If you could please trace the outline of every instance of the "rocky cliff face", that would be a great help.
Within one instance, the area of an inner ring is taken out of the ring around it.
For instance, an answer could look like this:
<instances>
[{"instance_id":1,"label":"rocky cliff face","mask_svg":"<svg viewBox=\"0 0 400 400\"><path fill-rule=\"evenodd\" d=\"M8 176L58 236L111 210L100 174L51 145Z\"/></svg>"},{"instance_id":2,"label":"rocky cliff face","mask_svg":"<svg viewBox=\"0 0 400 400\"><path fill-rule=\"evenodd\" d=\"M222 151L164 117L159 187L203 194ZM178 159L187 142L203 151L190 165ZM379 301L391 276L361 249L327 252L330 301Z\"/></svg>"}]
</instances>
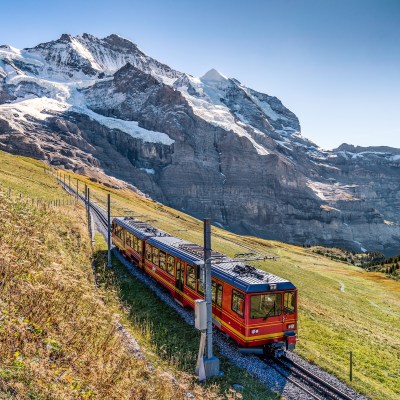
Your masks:
<instances>
[{"instance_id":1,"label":"rocky cliff face","mask_svg":"<svg viewBox=\"0 0 400 400\"><path fill-rule=\"evenodd\" d=\"M297 243L334 245L359 250L381 250L388 254L400 251L400 150L389 148L364 148L344 145L333 151L324 151L301 135L298 118L276 98L253 90L213 69L199 79L177 71L143 54L134 43L115 35L102 39L85 34L81 36L62 35L60 39L22 50L0 45L0 149L45 160L54 165L94 174L101 172L131 183L157 200L200 217L211 216L214 222L237 232Z\"/></svg>"}]
</instances>

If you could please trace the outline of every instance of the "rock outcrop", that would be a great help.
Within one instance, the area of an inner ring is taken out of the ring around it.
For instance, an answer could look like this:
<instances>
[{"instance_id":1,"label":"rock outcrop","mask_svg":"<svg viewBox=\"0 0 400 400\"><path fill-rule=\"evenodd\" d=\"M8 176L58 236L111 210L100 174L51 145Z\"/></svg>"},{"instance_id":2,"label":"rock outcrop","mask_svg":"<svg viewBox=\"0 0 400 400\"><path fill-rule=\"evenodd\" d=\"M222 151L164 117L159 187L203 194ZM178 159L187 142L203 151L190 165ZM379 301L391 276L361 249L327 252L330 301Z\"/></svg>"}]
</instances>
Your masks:
<instances>
[{"instance_id":1,"label":"rock outcrop","mask_svg":"<svg viewBox=\"0 0 400 400\"><path fill-rule=\"evenodd\" d=\"M346 247L355 250L380 250L388 254L400 252L400 150L391 148L365 148L343 145L332 151L324 151L301 135L298 118L276 98L256 91L212 69L199 79L177 71L143 54L134 43L115 35L102 39L86 34L82 36L62 35L60 39L22 50L0 45L0 149L45 160L51 164L91 174L104 173L130 183L157 200L199 217L210 216L214 222L234 231L299 244L320 244Z\"/></svg>"}]
</instances>

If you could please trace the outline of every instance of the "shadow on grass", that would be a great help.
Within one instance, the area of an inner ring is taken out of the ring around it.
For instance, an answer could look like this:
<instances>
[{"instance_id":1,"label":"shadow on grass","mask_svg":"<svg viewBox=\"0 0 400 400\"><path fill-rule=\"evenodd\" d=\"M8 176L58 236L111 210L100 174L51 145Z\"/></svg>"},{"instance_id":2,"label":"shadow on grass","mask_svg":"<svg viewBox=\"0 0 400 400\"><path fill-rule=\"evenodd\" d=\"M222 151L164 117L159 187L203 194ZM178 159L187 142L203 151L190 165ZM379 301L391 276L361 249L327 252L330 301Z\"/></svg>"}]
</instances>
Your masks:
<instances>
[{"instance_id":1,"label":"shadow on grass","mask_svg":"<svg viewBox=\"0 0 400 400\"><path fill-rule=\"evenodd\" d=\"M95 254L94 260L96 280L98 285L108 291L113 290L121 303L129 310L129 319L140 331L146 342L150 343L154 352L161 358L174 367L190 374L194 374L200 338L200 333L193 327L188 325L174 310L170 308L161 300L144 284L131 275L121 263L114 257L112 259L113 269L106 268L107 252L99 249ZM248 375L245 371L231 364L221 357L221 368L224 372L224 378L207 379L207 385L217 384L221 393L231 393L231 388L234 383L241 383L245 388L242 394L247 400L263 400L280 398L279 393L273 394L261 383ZM226 398L237 398L235 396Z\"/></svg>"},{"instance_id":2,"label":"shadow on grass","mask_svg":"<svg viewBox=\"0 0 400 400\"><path fill-rule=\"evenodd\" d=\"M139 327L145 340L150 342L159 356L184 371L193 373L195 365L200 337L199 332L185 323L179 315L162 301L144 284L131 275L119 261L113 257L113 266L111 270L106 268L107 252L100 250L95 253L95 271L97 284L107 290L112 289L116 292L121 303L125 305L129 311L129 318L135 326Z\"/></svg>"}]
</instances>

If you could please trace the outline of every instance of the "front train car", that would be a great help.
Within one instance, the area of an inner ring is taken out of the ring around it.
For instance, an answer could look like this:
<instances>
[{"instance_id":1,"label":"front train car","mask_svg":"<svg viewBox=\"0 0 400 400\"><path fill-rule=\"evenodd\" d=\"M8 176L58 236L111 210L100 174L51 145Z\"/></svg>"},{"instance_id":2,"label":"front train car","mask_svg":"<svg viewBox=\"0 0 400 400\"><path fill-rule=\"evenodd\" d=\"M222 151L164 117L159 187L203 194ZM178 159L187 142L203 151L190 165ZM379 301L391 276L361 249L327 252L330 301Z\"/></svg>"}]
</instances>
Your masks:
<instances>
[{"instance_id":1,"label":"front train car","mask_svg":"<svg viewBox=\"0 0 400 400\"><path fill-rule=\"evenodd\" d=\"M214 325L238 343L242 352L264 354L279 356L285 351L295 349L297 334L297 291L295 286L289 281L226 256L212 250L212 308ZM134 218L114 218L112 233L114 243L123 255L168 289L176 301L183 306L194 307L194 300L204 298L203 274L201 270L203 264L204 250L201 246L178 238Z\"/></svg>"},{"instance_id":2,"label":"front train car","mask_svg":"<svg viewBox=\"0 0 400 400\"><path fill-rule=\"evenodd\" d=\"M221 307L215 311L222 330L230 334L239 343L242 352L265 354L278 357L286 350L293 350L296 344L297 336L297 288L289 281L249 265L225 258L214 262L212 268L213 279L222 285L225 293L222 298Z\"/></svg>"}]
</instances>

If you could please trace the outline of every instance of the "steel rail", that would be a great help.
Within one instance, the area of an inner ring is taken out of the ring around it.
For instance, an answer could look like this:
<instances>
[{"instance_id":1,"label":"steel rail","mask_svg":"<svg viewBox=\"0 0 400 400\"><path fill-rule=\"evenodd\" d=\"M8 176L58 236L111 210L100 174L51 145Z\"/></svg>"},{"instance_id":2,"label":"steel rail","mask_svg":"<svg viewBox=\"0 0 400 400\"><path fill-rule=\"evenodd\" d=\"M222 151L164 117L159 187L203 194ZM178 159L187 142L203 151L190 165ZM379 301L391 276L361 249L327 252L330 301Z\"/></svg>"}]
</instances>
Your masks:
<instances>
[{"instance_id":1,"label":"steel rail","mask_svg":"<svg viewBox=\"0 0 400 400\"><path fill-rule=\"evenodd\" d=\"M320 396L310 391L309 389L292 377L286 374L278 367L272 363L265 362L272 368L276 371L288 381L299 388L310 396L314 399L319 400L324 400ZM285 368L283 368L287 371L289 369Z\"/></svg>"},{"instance_id":2,"label":"steel rail","mask_svg":"<svg viewBox=\"0 0 400 400\"><path fill-rule=\"evenodd\" d=\"M354 400L354 399L331 384L327 382L304 367L290 359L283 355L282 359L277 359L273 361L288 371L296 375L301 379L307 382L317 390L330 398L337 400Z\"/></svg>"}]
</instances>

